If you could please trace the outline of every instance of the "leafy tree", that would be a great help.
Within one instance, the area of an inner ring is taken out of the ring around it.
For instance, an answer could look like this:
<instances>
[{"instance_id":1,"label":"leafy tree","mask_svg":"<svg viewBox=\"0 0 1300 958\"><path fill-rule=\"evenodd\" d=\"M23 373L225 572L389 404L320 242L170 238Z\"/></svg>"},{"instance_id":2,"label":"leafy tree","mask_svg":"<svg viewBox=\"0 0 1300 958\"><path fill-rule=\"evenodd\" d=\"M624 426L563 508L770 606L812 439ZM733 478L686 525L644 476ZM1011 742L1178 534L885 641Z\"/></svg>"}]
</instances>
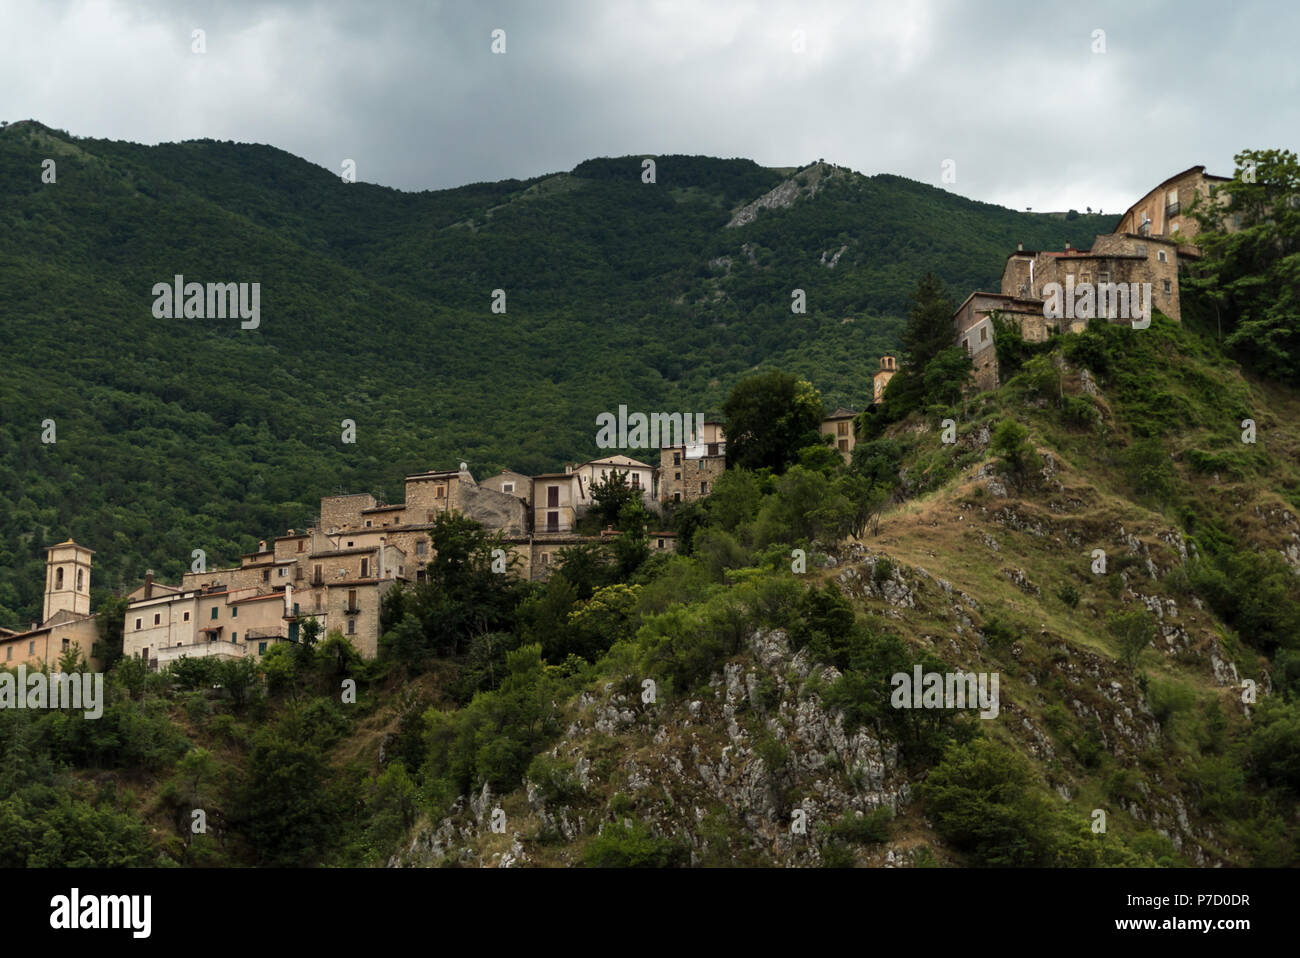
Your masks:
<instances>
[{"instance_id":1,"label":"leafy tree","mask_svg":"<svg viewBox=\"0 0 1300 958\"><path fill-rule=\"evenodd\" d=\"M1028 478L1029 472L1036 459L1036 451L1033 445L1028 442L1029 431L1013 419L1008 418L1001 421L994 431L990 445L991 451L1002 458L1008 470L1021 482Z\"/></svg>"},{"instance_id":2,"label":"leafy tree","mask_svg":"<svg viewBox=\"0 0 1300 958\"><path fill-rule=\"evenodd\" d=\"M594 503L593 512L599 517L602 528L614 526L619 523L622 510L635 499L640 500L640 491L631 486L625 474L615 469L593 483L590 492Z\"/></svg>"},{"instance_id":3,"label":"leafy tree","mask_svg":"<svg viewBox=\"0 0 1300 958\"><path fill-rule=\"evenodd\" d=\"M1204 314L1213 311L1218 327L1227 326L1226 346L1259 373L1289 383L1300 383L1300 199L1300 164L1295 153L1287 150L1245 150L1235 156L1236 167L1232 181L1219 187L1207 203L1199 197L1190 209L1202 228L1194 239L1203 255L1183 285Z\"/></svg>"},{"instance_id":4,"label":"leafy tree","mask_svg":"<svg viewBox=\"0 0 1300 958\"><path fill-rule=\"evenodd\" d=\"M772 370L743 380L734 387L723 406L728 465L753 470L765 468L781 473L804 446L817 444L820 426L824 413L819 393L808 382L778 370Z\"/></svg>"},{"instance_id":5,"label":"leafy tree","mask_svg":"<svg viewBox=\"0 0 1300 958\"><path fill-rule=\"evenodd\" d=\"M1108 618L1108 626L1119 642L1121 658L1130 670L1135 669L1143 651L1150 646L1154 635L1155 623L1150 613L1144 609L1120 613L1112 613Z\"/></svg>"}]
</instances>

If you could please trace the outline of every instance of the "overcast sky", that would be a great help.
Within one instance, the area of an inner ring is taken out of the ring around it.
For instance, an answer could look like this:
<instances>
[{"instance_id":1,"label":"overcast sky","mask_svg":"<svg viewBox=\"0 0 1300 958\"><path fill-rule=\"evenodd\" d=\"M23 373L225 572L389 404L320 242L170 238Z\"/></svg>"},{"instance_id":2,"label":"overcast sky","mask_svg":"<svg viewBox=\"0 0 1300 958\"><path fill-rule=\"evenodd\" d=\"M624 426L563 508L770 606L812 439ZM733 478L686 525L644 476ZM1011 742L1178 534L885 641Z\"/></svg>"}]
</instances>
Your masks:
<instances>
[{"instance_id":1,"label":"overcast sky","mask_svg":"<svg viewBox=\"0 0 1300 958\"><path fill-rule=\"evenodd\" d=\"M357 179L414 191L565 170L592 156L681 153L747 157L768 166L797 166L820 157L865 173L894 172L988 202L1038 210L1091 207L1117 213L1164 177L1196 163L1228 176L1234 152L1243 148L1297 148L1300 135L1300 5L1294 2L1053 3L827 0L622 0L495 2L279 0L0 0L0 120L35 119L74 134L152 143L205 137L272 144L337 172L345 157L357 161ZM205 31L206 53L193 53L194 30ZM505 30L505 53L491 52L496 29ZM954 161L955 183L942 183L943 161Z\"/></svg>"}]
</instances>

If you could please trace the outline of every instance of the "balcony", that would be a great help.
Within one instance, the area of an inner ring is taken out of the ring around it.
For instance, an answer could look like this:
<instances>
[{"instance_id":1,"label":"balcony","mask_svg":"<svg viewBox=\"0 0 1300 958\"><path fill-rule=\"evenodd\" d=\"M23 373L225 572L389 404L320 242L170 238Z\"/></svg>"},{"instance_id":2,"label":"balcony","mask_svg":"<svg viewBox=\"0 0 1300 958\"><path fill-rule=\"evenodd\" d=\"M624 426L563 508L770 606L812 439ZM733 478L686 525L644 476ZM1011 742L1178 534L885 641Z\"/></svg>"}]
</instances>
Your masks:
<instances>
[{"instance_id":1,"label":"balcony","mask_svg":"<svg viewBox=\"0 0 1300 958\"><path fill-rule=\"evenodd\" d=\"M361 610L359 604L346 604L343 611L347 614L351 615L358 614Z\"/></svg>"},{"instance_id":2,"label":"balcony","mask_svg":"<svg viewBox=\"0 0 1300 958\"><path fill-rule=\"evenodd\" d=\"M1178 215L1180 211L1180 203L1174 201L1174 203L1166 205L1165 210L1165 218L1167 222L1172 217Z\"/></svg>"}]
</instances>

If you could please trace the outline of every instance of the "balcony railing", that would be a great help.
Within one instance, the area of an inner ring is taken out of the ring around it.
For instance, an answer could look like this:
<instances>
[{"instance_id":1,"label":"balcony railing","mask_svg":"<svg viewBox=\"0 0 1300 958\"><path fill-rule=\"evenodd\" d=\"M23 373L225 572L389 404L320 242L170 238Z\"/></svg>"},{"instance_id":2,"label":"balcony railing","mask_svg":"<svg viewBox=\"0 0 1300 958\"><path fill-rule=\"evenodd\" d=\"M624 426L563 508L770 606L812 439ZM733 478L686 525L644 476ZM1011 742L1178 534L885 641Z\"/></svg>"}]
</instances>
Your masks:
<instances>
[{"instance_id":1,"label":"balcony railing","mask_svg":"<svg viewBox=\"0 0 1300 958\"><path fill-rule=\"evenodd\" d=\"M1180 202L1173 202L1175 203L1165 205L1165 216L1166 220L1171 217L1178 215L1180 211Z\"/></svg>"}]
</instances>

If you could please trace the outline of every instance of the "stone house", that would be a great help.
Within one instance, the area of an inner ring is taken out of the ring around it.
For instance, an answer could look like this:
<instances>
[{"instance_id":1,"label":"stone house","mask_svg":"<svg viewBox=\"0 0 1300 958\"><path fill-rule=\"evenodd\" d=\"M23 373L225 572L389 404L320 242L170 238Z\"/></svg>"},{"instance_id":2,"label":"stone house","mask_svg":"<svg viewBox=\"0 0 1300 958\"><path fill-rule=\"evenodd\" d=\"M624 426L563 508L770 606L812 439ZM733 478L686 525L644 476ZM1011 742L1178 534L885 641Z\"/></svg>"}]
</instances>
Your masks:
<instances>
[{"instance_id":1,"label":"stone house","mask_svg":"<svg viewBox=\"0 0 1300 958\"><path fill-rule=\"evenodd\" d=\"M695 501L708 495L717 479L726 470L725 439L720 421L705 421L701 430L682 446L664 446L660 451L658 494L661 503Z\"/></svg>"},{"instance_id":2,"label":"stone house","mask_svg":"<svg viewBox=\"0 0 1300 958\"><path fill-rule=\"evenodd\" d=\"M1128 234L1144 237L1176 238L1184 243L1189 243L1199 231L1199 223L1188 212L1194 197L1200 197L1203 204L1213 195L1218 203L1227 199L1227 193L1220 190L1221 185L1232 182L1232 178L1205 173L1205 166L1192 167L1170 177L1156 186L1126 210L1115 230L1116 234Z\"/></svg>"}]
</instances>

